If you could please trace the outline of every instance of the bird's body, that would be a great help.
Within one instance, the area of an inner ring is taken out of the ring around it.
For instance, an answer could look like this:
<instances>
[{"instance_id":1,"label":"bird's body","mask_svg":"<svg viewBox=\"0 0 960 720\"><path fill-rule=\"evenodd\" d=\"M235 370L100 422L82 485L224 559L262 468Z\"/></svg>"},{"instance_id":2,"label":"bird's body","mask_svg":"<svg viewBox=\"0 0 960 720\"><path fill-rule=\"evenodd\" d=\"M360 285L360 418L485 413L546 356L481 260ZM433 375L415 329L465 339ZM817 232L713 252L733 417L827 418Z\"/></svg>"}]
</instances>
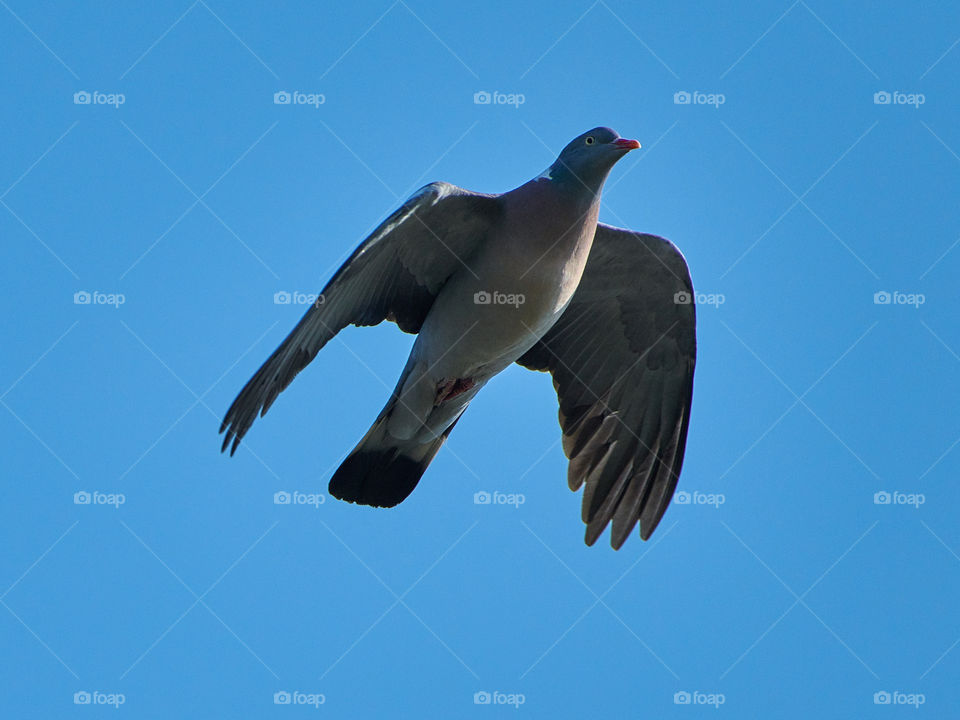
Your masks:
<instances>
[{"instance_id":1,"label":"bird's body","mask_svg":"<svg viewBox=\"0 0 960 720\"><path fill-rule=\"evenodd\" d=\"M412 350L408 367L396 392L398 400L387 427L389 434L398 439L432 440L441 435L460 414L486 382L516 361L548 331L563 313L579 283L595 233L600 196L585 206L564 202L564 191L555 187L537 192L536 184L548 182L540 179L496 198L500 207L498 232L483 241L483 252L448 280L432 305ZM530 234L528 229L536 217L548 219L540 224L541 234ZM443 392L452 384L457 393Z\"/></svg>"},{"instance_id":2,"label":"bird's body","mask_svg":"<svg viewBox=\"0 0 960 720\"><path fill-rule=\"evenodd\" d=\"M525 184L503 195L479 195L442 183L430 184L413 196L358 248L323 291L324 303L313 308L238 396L221 426L234 450L257 414L263 414L278 394L336 332L347 324L374 324L385 318L419 334L393 394L374 424L330 480L330 492L338 498L375 506L394 506L408 496L472 399L491 378L515 362L553 372L561 402L561 422L564 426L565 449L571 458L570 487L589 481L583 504L590 543L613 518L616 548L621 542L646 509L653 521L641 534L648 536L668 503L683 454L693 370L693 306L669 308L659 294L647 322L664 334L648 347L637 346L630 324L617 315L605 319L623 324L624 343L613 343L620 357L594 359L600 347L565 348L571 339L587 337L583 310L607 312L629 294L630 277L606 288L602 277L588 269L608 263L610 247L621 245L620 230L597 225L602 185L616 160L639 143L623 140L608 128L597 128L572 141L549 170ZM647 249L650 263L659 262L676 276L673 246L657 238ZM566 409L561 384L579 362L591 378L574 376L569 393L593 395ZM626 384L641 362L648 366L640 396ZM682 273L664 289L693 291L681 257ZM665 363L677 365L667 387L657 375ZM619 417L640 410L638 428L627 427ZM668 334L677 336L674 350L657 347ZM627 520L616 520L623 500L631 507ZM602 236L603 250L590 253L597 236ZM592 501L598 489L606 505ZM650 309L637 306L638 320ZM618 274L615 266L602 271Z\"/></svg>"}]
</instances>

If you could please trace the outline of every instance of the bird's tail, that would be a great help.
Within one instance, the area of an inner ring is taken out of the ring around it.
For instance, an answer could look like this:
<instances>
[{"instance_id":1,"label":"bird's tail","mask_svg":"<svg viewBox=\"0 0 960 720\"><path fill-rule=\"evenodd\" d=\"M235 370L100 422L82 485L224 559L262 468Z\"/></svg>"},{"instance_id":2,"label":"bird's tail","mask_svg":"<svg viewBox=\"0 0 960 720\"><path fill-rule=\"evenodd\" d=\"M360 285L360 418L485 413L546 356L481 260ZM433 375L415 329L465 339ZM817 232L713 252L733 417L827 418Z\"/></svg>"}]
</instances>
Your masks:
<instances>
[{"instance_id":1,"label":"bird's tail","mask_svg":"<svg viewBox=\"0 0 960 720\"><path fill-rule=\"evenodd\" d=\"M458 418L438 437L425 443L408 440L401 440L389 435L386 428L388 412L385 411L334 474L329 483L329 491L332 496L344 501L378 507L393 507L406 499L414 489L428 466L454 427Z\"/></svg>"}]
</instances>

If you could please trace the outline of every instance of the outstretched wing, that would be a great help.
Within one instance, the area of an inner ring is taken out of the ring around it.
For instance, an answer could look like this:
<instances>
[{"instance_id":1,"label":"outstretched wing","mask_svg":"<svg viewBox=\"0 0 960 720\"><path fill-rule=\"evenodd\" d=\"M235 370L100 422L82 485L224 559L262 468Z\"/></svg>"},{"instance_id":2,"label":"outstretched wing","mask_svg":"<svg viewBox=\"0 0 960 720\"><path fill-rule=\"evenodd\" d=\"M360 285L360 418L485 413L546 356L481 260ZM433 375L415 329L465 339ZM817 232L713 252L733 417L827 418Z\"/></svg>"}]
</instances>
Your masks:
<instances>
[{"instance_id":1,"label":"outstretched wing","mask_svg":"<svg viewBox=\"0 0 960 720\"><path fill-rule=\"evenodd\" d=\"M569 459L568 482L573 491L585 484L582 508L587 544L591 546L612 520L611 545L618 550L639 520L641 537L646 540L657 526L673 495L682 464L690 413L696 349L694 296L688 268L678 249L665 239L599 224L582 279L562 318L518 362L528 368L551 372L558 395L564 450Z\"/></svg>"},{"instance_id":2,"label":"outstretched wing","mask_svg":"<svg viewBox=\"0 0 960 720\"><path fill-rule=\"evenodd\" d=\"M419 190L373 232L344 263L294 329L245 386L228 410L219 431L226 431L222 451L232 444L231 456L258 414L264 415L279 394L333 336L348 325L375 325L386 319L393 321L405 332L418 332L438 293L449 277L460 270L468 272L472 256L496 221L500 206L497 197L473 193L446 183L432 183Z\"/></svg>"}]
</instances>

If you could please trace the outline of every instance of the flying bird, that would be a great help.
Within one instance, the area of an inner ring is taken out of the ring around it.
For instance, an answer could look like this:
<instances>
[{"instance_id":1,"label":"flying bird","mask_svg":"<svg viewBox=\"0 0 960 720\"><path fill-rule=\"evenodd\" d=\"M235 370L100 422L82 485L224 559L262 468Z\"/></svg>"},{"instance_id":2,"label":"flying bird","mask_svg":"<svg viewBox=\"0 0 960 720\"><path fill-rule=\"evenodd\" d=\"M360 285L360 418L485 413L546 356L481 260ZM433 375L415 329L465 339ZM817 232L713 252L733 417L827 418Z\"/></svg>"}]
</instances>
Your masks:
<instances>
[{"instance_id":1,"label":"flying bird","mask_svg":"<svg viewBox=\"0 0 960 720\"><path fill-rule=\"evenodd\" d=\"M597 223L603 185L614 164L641 144L599 126L571 140L547 171L504 194L478 194L441 181L424 186L383 222L346 260L293 330L248 382L228 409L220 429L232 455L258 415L264 415L279 395L330 339L347 325L370 326L389 319L406 332L418 334L396 388L376 421L329 481L329 493L340 500L378 507L395 507L410 494L473 398L489 380L515 362L532 370L550 372L558 397L563 450L569 459L568 484L574 492L583 486L582 513L588 546L612 523L611 545L618 550L638 523L644 541L652 534L672 498L681 468L689 423L696 351L694 294L687 264L675 245L662 238Z\"/></svg>"}]
</instances>

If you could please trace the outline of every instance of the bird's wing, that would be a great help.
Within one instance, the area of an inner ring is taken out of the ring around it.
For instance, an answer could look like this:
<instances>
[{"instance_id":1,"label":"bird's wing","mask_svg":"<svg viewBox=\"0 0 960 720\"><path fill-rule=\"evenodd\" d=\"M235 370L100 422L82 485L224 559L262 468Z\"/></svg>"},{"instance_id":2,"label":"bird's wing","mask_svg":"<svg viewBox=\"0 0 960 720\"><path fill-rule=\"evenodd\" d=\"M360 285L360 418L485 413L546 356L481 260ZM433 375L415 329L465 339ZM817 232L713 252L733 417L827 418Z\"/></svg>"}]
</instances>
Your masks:
<instances>
[{"instance_id":1,"label":"bird's wing","mask_svg":"<svg viewBox=\"0 0 960 720\"><path fill-rule=\"evenodd\" d=\"M657 526L673 495L682 463L690 413L696 350L694 296L689 272L683 257L673 244L661 238L599 224L581 282L559 321L517 362L528 368L551 372L558 395L564 450L569 459L568 482L573 491L585 483L582 508L588 546L593 544L612 519L611 545L618 550L639 520L641 537L646 540Z\"/></svg>"},{"instance_id":2,"label":"bird's wing","mask_svg":"<svg viewBox=\"0 0 960 720\"><path fill-rule=\"evenodd\" d=\"M333 336L348 325L375 325L386 319L395 322L405 332L418 332L438 293L449 277L460 270L469 271L472 256L496 221L500 207L497 197L473 193L446 183L431 183L417 192L379 226L353 253L328 283L319 297L288 336L248 382L228 409L219 432L226 431L222 451L232 444L231 456L258 415L265 414L278 395Z\"/></svg>"}]
</instances>

